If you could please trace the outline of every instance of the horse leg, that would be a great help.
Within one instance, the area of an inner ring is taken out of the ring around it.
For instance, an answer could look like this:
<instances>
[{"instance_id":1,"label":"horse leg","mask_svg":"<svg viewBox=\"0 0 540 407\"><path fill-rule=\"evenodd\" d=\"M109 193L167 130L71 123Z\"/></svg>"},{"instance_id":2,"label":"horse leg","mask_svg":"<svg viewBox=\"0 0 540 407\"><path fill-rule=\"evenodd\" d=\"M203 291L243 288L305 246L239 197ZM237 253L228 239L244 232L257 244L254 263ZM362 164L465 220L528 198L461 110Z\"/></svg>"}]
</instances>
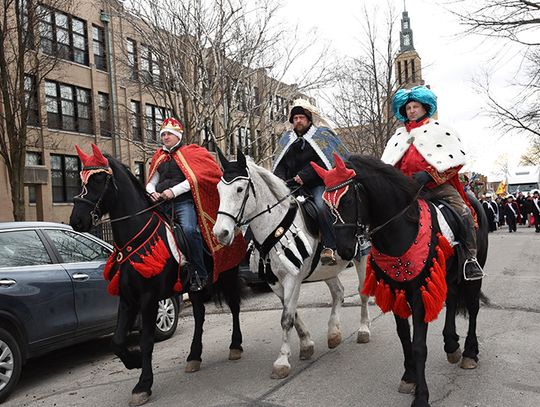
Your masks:
<instances>
[{"instance_id":1,"label":"horse leg","mask_svg":"<svg viewBox=\"0 0 540 407\"><path fill-rule=\"evenodd\" d=\"M152 355L154 346L157 313L158 309L158 300L152 294L143 294L141 301L141 309L142 331L140 342L142 366L142 370L138 382L132 390L132 398L129 404L131 406L138 406L146 403L149 399L152 393L151 388L153 384L152 359Z\"/></svg>"},{"instance_id":2,"label":"horse leg","mask_svg":"<svg viewBox=\"0 0 540 407\"><path fill-rule=\"evenodd\" d=\"M398 391L401 393L409 394L413 392L415 388L417 379L416 374L416 368L413 355L411 338L409 320L398 317L394 314L396 325L397 333L401 343L404 356L404 365L405 371L401 379Z\"/></svg>"},{"instance_id":3,"label":"horse leg","mask_svg":"<svg viewBox=\"0 0 540 407\"><path fill-rule=\"evenodd\" d=\"M294 324L295 328L299 337L300 345L300 360L307 360L311 358L314 352L314 343L311 339L310 334L306 326L301 318L297 312L295 313ZM275 284L272 288L275 293L280 299L283 306L284 300L283 286L279 284Z\"/></svg>"},{"instance_id":4,"label":"horse leg","mask_svg":"<svg viewBox=\"0 0 540 407\"><path fill-rule=\"evenodd\" d=\"M425 376L425 368L427 356L427 346L426 342L427 338L428 324L424 322L425 312L424 306L422 301L421 290L417 289L413 294L412 299L413 334L412 349L416 370L417 379L416 383L415 398L411 406L414 407L429 407L429 392Z\"/></svg>"},{"instance_id":5,"label":"horse leg","mask_svg":"<svg viewBox=\"0 0 540 407\"><path fill-rule=\"evenodd\" d=\"M340 320L340 311L344 298L344 288L338 277L325 280L325 282L328 286L330 290L332 298L332 306L330 318L328 322L328 332L327 337L328 347L331 349L337 347L341 343L342 339Z\"/></svg>"},{"instance_id":6,"label":"horse leg","mask_svg":"<svg viewBox=\"0 0 540 407\"><path fill-rule=\"evenodd\" d=\"M229 360L236 360L240 359L243 351L242 344L242 335L240 327L240 318L239 320L241 298L240 297L240 289L238 285L238 267L221 274L220 278L226 302L231 311L233 322L233 327L231 341L229 348Z\"/></svg>"},{"instance_id":7,"label":"horse leg","mask_svg":"<svg viewBox=\"0 0 540 407\"><path fill-rule=\"evenodd\" d=\"M299 295L301 281L297 278L288 274L283 281L283 309L281 318L282 336L282 343L278 359L274 362L272 371L271 378L276 379L284 378L288 376L290 369L289 357L290 355L290 331L293 326L295 321L297 303Z\"/></svg>"},{"instance_id":8,"label":"horse leg","mask_svg":"<svg viewBox=\"0 0 540 407\"><path fill-rule=\"evenodd\" d=\"M195 323L193 336L191 345L190 352L187 358L187 363L185 368L185 372L188 373L199 371L202 360L202 343L203 327L205 319L205 312L204 299L201 292L190 292L189 297L192 303L192 306Z\"/></svg>"},{"instance_id":9,"label":"horse leg","mask_svg":"<svg viewBox=\"0 0 540 407\"><path fill-rule=\"evenodd\" d=\"M142 363L140 350L129 350L127 346L127 336L133 326L137 313L137 306L131 305L121 296L120 299L118 309L117 325L111 342L111 346L114 354L118 356L127 369L141 368Z\"/></svg>"},{"instance_id":10,"label":"horse leg","mask_svg":"<svg viewBox=\"0 0 540 407\"><path fill-rule=\"evenodd\" d=\"M363 256L359 262L355 260L354 262L359 281L358 290L360 294L361 304L361 317L360 326L357 333L357 343L368 343L370 340L370 320L369 316L368 303L369 297L364 295L360 293L363 287L365 278L365 271L367 259L367 256Z\"/></svg>"},{"instance_id":11,"label":"horse leg","mask_svg":"<svg viewBox=\"0 0 540 407\"><path fill-rule=\"evenodd\" d=\"M468 330L464 348L463 356L460 367L464 369L473 369L477 367L479 350L478 341L476 333L477 318L479 310L479 301L481 286L481 280L464 282L465 290L465 300L469 316Z\"/></svg>"},{"instance_id":12,"label":"horse leg","mask_svg":"<svg viewBox=\"0 0 540 407\"><path fill-rule=\"evenodd\" d=\"M461 359L461 351L459 343L459 336L456 330L457 297L456 289L453 285L449 285L446 301L446 309L445 322L443 330L444 346L444 350L446 353L448 362L453 364L458 363Z\"/></svg>"}]
</instances>

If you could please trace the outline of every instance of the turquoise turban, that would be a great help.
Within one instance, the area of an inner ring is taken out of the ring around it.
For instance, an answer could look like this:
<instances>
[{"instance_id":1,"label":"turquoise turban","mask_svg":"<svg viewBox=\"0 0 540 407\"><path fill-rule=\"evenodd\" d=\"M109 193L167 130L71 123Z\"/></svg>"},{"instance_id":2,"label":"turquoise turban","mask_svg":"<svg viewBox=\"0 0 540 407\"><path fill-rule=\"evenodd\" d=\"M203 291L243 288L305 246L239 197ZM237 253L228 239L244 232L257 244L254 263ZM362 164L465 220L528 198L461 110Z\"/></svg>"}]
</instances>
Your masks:
<instances>
[{"instance_id":1,"label":"turquoise turban","mask_svg":"<svg viewBox=\"0 0 540 407\"><path fill-rule=\"evenodd\" d=\"M392 106L393 112L397 119L403 122L407 121L406 113L402 109L409 101L416 101L422 104L426 109L428 117L431 117L437 109L437 97L431 90L424 86L417 86L410 89L401 89L396 92L392 100Z\"/></svg>"}]
</instances>

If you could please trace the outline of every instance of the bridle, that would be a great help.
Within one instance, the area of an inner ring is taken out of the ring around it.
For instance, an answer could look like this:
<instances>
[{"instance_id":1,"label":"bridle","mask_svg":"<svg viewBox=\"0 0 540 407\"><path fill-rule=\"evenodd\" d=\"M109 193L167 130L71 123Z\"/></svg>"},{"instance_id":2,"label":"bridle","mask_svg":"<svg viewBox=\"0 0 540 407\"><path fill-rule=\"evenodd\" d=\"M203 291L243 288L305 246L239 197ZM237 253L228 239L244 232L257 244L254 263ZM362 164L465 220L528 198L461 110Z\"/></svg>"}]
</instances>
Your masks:
<instances>
[{"instance_id":1,"label":"bridle","mask_svg":"<svg viewBox=\"0 0 540 407\"><path fill-rule=\"evenodd\" d=\"M256 193L253 182L249 174L249 169L245 168L248 172L248 176L238 176L228 181L222 177L221 180L225 185L230 185L239 180L248 180L248 186L245 191L241 206L237 215L235 216L227 212L218 210L217 215L221 214L230 218L234 221L235 227L241 227L247 225L260 216L266 213L271 213L272 209L293 195L300 187L294 189L288 194L281 198L275 203L272 205L267 205L266 209L243 221L247 201L250 195L250 190L253 190L253 195L256 199Z\"/></svg>"},{"instance_id":2,"label":"bridle","mask_svg":"<svg viewBox=\"0 0 540 407\"><path fill-rule=\"evenodd\" d=\"M105 185L96 203L84 197L88 192L85 182L83 185L81 193L73 198L74 203L77 202L81 202L91 206L92 208L90 214L92 220L92 224L94 227L98 225L100 220L102 216L100 205L111 182L111 180L113 184L117 190L117 188L114 182L112 172L107 172L107 176L106 178ZM84 170L99 170L101 169L106 170L106 167L85 167Z\"/></svg>"},{"instance_id":3,"label":"bridle","mask_svg":"<svg viewBox=\"0 0 540 407\"><path fill-rule=\"evenodd\" d=\"M333 187L327 188L324 190L327 192L333 192L350 185L354 186L355 196L355 215L356 223L346 223L339 213L337 206L333 205L330 206L331 211L335 218L334 227L337 229L341 228L346 229L354 229L354 235L359 242L364 239L367 238L371 240L374 234L378 232L392 222L405 214L417 200L424 186L421 186L414 197L408 205L402 210L380 225L369 231L369 226L359 221L359 205L361 201L361 196L366 192L364 187L360 182L356 182L354 178L352 178L344 182Z\"/></svg>"},{"instance_id":4,"label":"bridle","mask_svg":"<svg viewBox=\"0 0 540 407\"><path fill-rule=\"evenodd\" d=\"M352 178L333 187L327 188L326 187L325 192L332 192L337 191L352 184L355 192L355 217L356 223L346 223L339 212L337 206L333 204L329 205L331 213L334 217L333 225L336 230L352 230L357 241L356 248L356 252L362 246L371 235L368 231L368 226L360 221L359 211L359 205L361 201L361 193L365 193L364 186Z\"/></svg>"},{"instance_id":5,"label":"bridle","mask_svg":"<svg viewBox=\"0 0 540 407\"><path fill-rule=\"evenodd\" d=\"M112 184L117 192L118 188L113 177L112 171L104 171L107 172L107 177L105 181L105 185L96 203L84 197L88 192L86 186L87 182L84 182L81 193L73 198L73 202L79 202L84 203L92 207L90 214L92 221L92 226L95 227L107 223L113 223L132 218L144 213L152 210L163 203L165 201L161 201L149 207L132 214L113 219L100 220L103 214L100 206L107 191L108 187ZM108 167L85 167L84 170L106 170L111 169Z\"/></svg>"}]
</instances>

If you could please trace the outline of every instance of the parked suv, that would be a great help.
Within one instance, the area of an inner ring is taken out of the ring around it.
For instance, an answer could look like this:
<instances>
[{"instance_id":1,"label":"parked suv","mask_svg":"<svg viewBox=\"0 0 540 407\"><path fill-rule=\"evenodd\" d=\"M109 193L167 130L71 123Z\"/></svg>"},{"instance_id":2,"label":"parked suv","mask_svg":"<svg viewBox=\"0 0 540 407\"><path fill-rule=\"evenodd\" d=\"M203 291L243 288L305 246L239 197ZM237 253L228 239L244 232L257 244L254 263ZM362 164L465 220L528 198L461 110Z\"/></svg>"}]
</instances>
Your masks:
<instances>
[{"instance_id":1,"label":"parked suv","mask_svg":"<svg viewBox=\"0 0 540 407\"><path fill-rule=\"evenodd\" d=\"M102 273L106 261L112 250L111 245L89 234L76 232L68 225L40 222L10 222L0 224L0 403L12 392L19 378L23 364L28 359L56 349L112 333L116 324L118 298L109 295L106 289L108 282L104 280ZM156 339L163 340L173 335L176 329L180 305L178 298L174 297L160 302L157 322Z\"/></svg>"}]
</instances>

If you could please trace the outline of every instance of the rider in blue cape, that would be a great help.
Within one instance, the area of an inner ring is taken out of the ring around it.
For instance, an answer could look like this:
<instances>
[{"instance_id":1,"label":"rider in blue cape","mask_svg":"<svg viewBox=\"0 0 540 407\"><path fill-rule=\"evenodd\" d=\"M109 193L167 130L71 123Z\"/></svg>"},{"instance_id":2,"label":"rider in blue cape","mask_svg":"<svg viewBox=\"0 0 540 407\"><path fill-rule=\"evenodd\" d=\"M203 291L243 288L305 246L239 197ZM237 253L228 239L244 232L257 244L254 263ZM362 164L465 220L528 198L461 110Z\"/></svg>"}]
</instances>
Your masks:
<instances>
[{"instance_id":1,"label":"rider in blue cape","mask_svg":"<svg viewBox=\"0 0 540 407\"><path fill-rule=\"evenodd\" d=\"M312 161L327 169L331 169L334 164L333 151L344 158L348 157L349 153L341 141L331 129L326 127L317 127L313 122L313 113L316 113L315 107L303 100L296 100L290 112L289 121L293 125L293 129L285 132L280 139L274 155L273 171L277 176L286 181L291 189L301 186L305 191L312 195L321 215L321 230L323 249L320 256L321 264L326 265L336 265L335 251L336 247L335 235L333 230L331 216L322 198L325 184L310 164Z\"/></svg>"}]
</instances>

